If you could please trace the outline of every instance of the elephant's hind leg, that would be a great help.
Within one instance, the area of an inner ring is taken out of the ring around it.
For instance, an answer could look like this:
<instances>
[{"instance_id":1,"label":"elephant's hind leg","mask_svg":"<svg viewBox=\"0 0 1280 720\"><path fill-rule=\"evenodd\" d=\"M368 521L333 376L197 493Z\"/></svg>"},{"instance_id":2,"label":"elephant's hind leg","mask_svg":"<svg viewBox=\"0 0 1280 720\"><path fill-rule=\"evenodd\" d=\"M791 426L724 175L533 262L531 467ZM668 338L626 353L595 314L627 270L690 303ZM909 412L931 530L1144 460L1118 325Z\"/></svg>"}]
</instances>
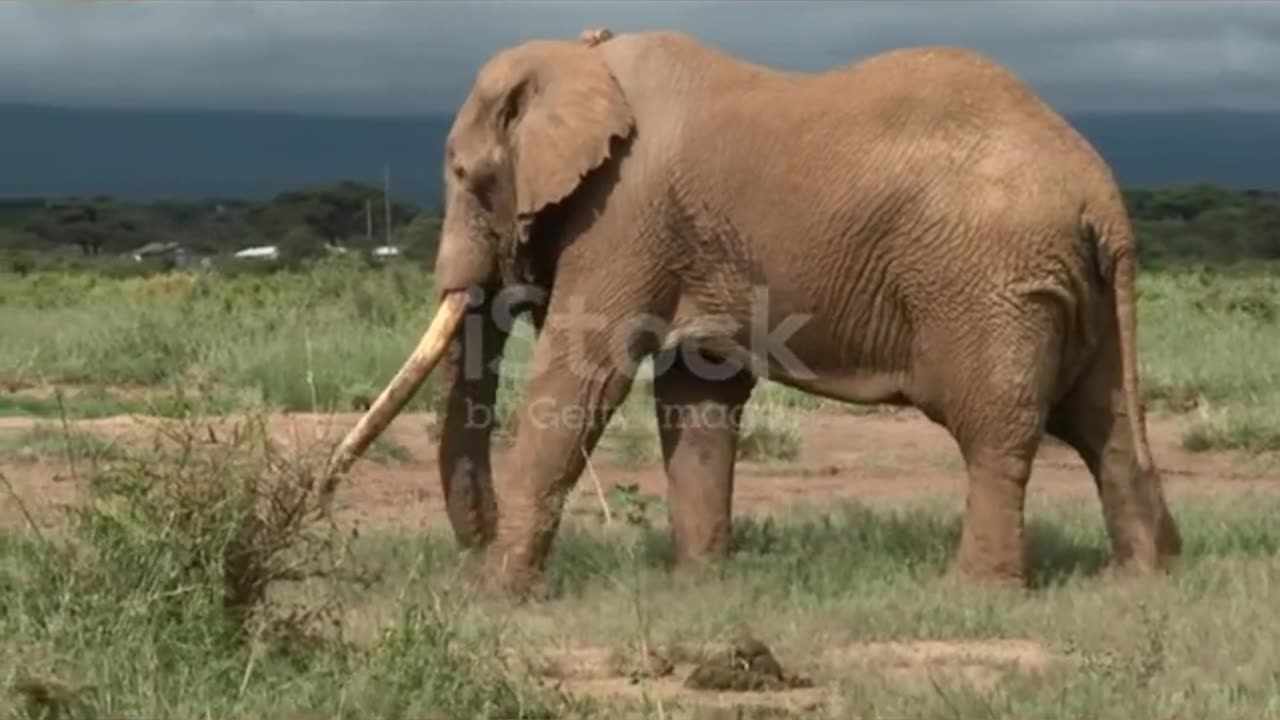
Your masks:
<instances>
[{"instance_id":1,"label":"elephant's hind leg","mask_svg":"<svg viewBox=\"0 0 1280 720\"><path fill-rule=\"evenodd\" d=\"M1178 529L1165 501L1158 472L1141 473L1136 462L1135 447L1123 399L1118 351L1104 348L1094 365L1089 368L1050 416L1049 431L1076 450L1094 477L1113 551L1112 564L1119 568L1148 571L1163 567L1170 558L1180 553L1181 541Z\"/></svg>"},{"instance_id":2,"label":"elephant's hind leg","mask_svg":"<svg viewBox=\"0 0 1280 720\"><path fill-rule=\"evenodd\" d=\"M693 566L724 559L730 551L733 480L740 416L756 381L748 372L693 355L691 349L676 348L673 356L655 358L654 394L660 439L669 486L668 497L677 564Z\"/></svg>"},{"instance_id":3,"label":"elephant's hind leg","mask_svg":"<svg viewBox=\"0 0 1280 720\"><path fill-rule=\"evenodd\" d=\"M951 348L949 379L950 396L944 422L957 442L965 462L969 479L961 541L954 569L965 577L1004 584L1026 584L1028 576L1024 513L1026 490L1034 458L1043 435L1060 363L1061 336L1056 310L1049 304L1026 298L1011 306L1016 312L997 316L980 325L970 326Z\"/></svg>"}]
</instances>

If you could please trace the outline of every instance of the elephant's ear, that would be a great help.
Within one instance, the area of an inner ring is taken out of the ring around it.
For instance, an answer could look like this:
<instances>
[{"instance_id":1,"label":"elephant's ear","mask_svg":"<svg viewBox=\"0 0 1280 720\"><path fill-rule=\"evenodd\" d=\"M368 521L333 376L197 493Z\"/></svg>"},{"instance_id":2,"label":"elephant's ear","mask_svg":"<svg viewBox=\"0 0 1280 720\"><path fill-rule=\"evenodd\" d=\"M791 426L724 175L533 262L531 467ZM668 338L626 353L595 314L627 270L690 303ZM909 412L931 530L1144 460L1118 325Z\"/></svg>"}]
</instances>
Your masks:
<instances>
[{"instance_id":1,"label":"elephant's ear","mask_svg":"<svg viewBox=\"0 0 1280 720\"><path fill-rule=\"evenodd\" d=\"M510 95L505 113L511 123L514 135L517 218L523 223L531 222L535 214L573 193L585 175L602 164L609 156L612 139L629 137L634 124L632 112L622 91L609 69L597 52L585 46L560 47L538 72L530 74Z\"/></svg>"}]
</instances>

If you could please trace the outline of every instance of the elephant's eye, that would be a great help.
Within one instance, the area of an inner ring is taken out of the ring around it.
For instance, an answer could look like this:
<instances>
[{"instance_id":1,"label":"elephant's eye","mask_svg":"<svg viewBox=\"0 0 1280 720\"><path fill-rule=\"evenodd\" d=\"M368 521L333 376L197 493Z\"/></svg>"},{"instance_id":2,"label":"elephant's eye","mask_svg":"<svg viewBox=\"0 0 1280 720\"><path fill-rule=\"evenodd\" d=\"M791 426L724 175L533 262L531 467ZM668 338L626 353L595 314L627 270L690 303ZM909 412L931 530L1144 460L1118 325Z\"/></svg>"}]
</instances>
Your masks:
<instances>
[{"instance_id":1,"label":"elephant's eye","mask_svg":"<svg viewBox=\"0 0 1280 720\"><path fill-rule=\"evenodd\" d=\"M492 211L493 207L493 192L496 182L496 177L491 173L482 173L473 174L469 179L469 187L482 207L487 211Z\"/></svg>"}]
</instances>

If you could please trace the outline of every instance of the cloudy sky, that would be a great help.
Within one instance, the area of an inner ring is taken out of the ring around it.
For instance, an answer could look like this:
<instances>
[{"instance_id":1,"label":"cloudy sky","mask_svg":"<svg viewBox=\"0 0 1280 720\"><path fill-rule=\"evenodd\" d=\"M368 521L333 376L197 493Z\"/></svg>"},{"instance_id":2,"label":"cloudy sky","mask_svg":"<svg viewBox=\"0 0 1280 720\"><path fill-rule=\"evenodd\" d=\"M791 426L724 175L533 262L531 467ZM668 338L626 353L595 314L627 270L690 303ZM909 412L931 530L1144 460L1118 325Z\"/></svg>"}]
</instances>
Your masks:
<instances>
[{"instance_id":1,"label":"cloudy sky","mask_svg":"<svg viewBox=\"0 0 1280 720\"><path fill-rule=\"evenodd\" d=\"M273 0L268 2L175 0L167 2L123 3L0 2L0 101L374 113L451 111L463 97L477 67L496 50L534 36L573 37L585 26L607 25L619 32L666 28L680 29L747 58L793 70L816 71L891 47L925 44L960 45L987 53L1013 68L1063 110L1200 109L1280 109L1280 5L1268 2L927 2L525 2Z\"/></svg>"}]
</instances>

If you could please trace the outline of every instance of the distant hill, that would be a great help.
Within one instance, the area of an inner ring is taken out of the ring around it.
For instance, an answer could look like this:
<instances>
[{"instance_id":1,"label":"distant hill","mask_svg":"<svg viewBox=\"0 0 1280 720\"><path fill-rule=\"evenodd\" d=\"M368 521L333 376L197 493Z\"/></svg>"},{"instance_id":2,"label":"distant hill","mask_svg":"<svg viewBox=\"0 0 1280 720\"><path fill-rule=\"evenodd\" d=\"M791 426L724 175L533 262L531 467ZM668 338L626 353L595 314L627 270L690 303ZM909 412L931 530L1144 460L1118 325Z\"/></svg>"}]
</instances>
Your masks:
<instances>
[{"instance_id":1,"label":"distant hill","mask_svg":"<svg viewBox=\"0 0 1280 720\"><path fill-rule=\"evenodd\" d=\"M442 143L453 117L444 115L413 117L358 117L174 110L69 109L0 104L0 196L109 195L129 200L229 198L262 199L287 190L345 180L382 184L384 165L390 165L393 196L426 208L440 206Z\"/></svg>"},{"instance_id":2,"label":"distant hill","mask_svg":"<svg viewBox=\"0 0 1280 720\"><path fill-rule=\"evenodd\" d=\"M440 206L442 144L452 116L357 117L209 111L76 109L0 104L0 196L110 195L130 200L224 198L258 199L302 186L329 184L341 179L381 184L384 164L391 166L393 196L422 207ZM1068 117L1101 150L1125 186L1153 188L1204 182L1235 189L1280 187L1280 113L1181 112L1129 114L1079 114Z\"/></svg>"}]
</instances>

